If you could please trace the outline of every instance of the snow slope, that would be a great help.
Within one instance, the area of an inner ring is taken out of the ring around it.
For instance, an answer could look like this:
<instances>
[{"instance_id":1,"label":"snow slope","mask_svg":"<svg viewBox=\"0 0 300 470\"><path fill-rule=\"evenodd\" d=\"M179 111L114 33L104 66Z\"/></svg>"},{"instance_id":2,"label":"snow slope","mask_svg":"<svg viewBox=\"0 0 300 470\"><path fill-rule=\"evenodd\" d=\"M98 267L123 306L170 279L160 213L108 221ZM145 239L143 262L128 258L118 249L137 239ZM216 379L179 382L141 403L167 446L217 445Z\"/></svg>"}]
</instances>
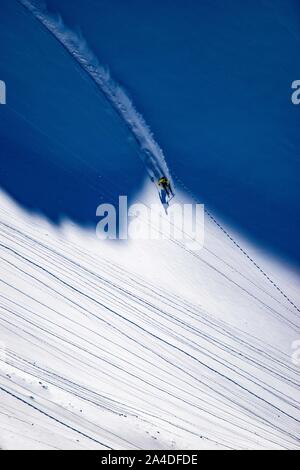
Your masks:
<instances>
[{"instance_id":1,"label":"snow slope","mask_svg":"<svg viewBox=\"0 0 300 470\"><path fill-rule=\"evenodd\" d=\"M251 448L299 448L300 429L299 424L299 367L292 362L292 343L299 338L299 274L281 260L274 258L217 218L247 255L206 214L204 247L193 252L183 240L158 240L100 241L96 236L96 207L101 202L113 202L116 194L128 194L131 202L158 203L156 188L149 181L141 186L145 171L138 157L145 147L154 157L153 173L165 165L162 151L133 105L108 75L101 78L127 102L124 113L115 112L119 102L110 101L78 63L78 36L71 36L76 48L68 52L36 17L18 1L3 0L0 34L3 51L0 70L8 84L8 104L1 108L1 184L4 188L0 195L0 448L21 448L65 449L192 448L242 449ZM155 109L142 99L151 128L154 122L168 151L168 159L181 179L185 164L192 169L193 186L204 186L206 176L199 168L210 164L210 154L205 153L196 125L199 113L194 104L199 95L197 74L190 73L191 91L179 86L182 79L186 86L186 73L179 60L179 67L158 75L159 89L153 87ZM233 157L227 165L234 168L234 180L240 181L250 203L263 213L266 207L278 207L275 199L266 197L266 206L254 204L265 190L264 179L251 194L243 182L245 170ZM143 66L138 78L133 67L123 71L130 84L143 77L141 88L150 90L151 74ZM294 233L287 226L288 211L279 219L276 209L268 230L278 233ZM206 183L221 199L226 197L226 179L221 189L218 183L218 161L213 160L214 178ZM296 140L280 134L277 149L284 148L290 157L289 163L295 159ZM192 202L176 176L176 202ZM50 23L62 41L71 38L63 23ZM111 2L91 2L83 23L90 20L97 9ZM201 69L203 86L209 82L195 53L196 63L187 58L193 72ZM176 7L170 23L175 38L179 37L176 27L180 12ZM261 133L274 141L272 125L269 132L250 130L251 141ZM142 51L147 62L156 43L149 34L150 47ZM158 54L153 63L160 64L156 71L162 70L167 54ZM215 128L217 116L212 109L213 122L202 116L202 124ZM285 168L285 174L293 189L296 172ZM79 9L81 2L66 2L60 7ZM219 112L222 125L228 116L229 105ZM95 56L87 66L97 65L95 72L104 72ZM258 145L272 153L267 141L257 139ZM224 124L222 152L229 137ZM292 200L289 191L285 188L284 201ZM140 217L141 226L147 228L150 222ZM133 126L128 121L128 110L133 112ZM223 154L216 148L213 152L224 162ZM212 14L204 1L202 13ZM187 47L180 45L183 63ZM262 224L263 238L271 240ZM88 50L82 41L82 52L85 58ZM118 50L112 61L122 57ZM246 109L247 125L252 122ZM172 124L181 126L173 133ZM246 150L255 155L256 147ZM183 120L177 119L184 108ZM219 173L224 181L223 166Z\"/></svg>"},{"instance_id":2,"label":"snow slope","mask_svg":"<svg viewBox=\"0 0 300 470\"><path fill-rule=\"evenodd\" d=\"M299 314L215 226L206 220L206 243L202 251L189 252L183 243L170 240L130 241L125 246L97 239L92 231L85 231L66 221L59 230L40 217L26 213L2 193L0 218L1 278L1 338L6 352L1 365L0 443L2 448L235 448L299 448L299 369L291 361L291 344L299 333ZM295 301L299 300L296 275L286 269L266 260L249 245L249 250L272 271L276 279ZM138 200L151 201L157 197L153 188L145 188Z\"/></svg>"}]
</instances>

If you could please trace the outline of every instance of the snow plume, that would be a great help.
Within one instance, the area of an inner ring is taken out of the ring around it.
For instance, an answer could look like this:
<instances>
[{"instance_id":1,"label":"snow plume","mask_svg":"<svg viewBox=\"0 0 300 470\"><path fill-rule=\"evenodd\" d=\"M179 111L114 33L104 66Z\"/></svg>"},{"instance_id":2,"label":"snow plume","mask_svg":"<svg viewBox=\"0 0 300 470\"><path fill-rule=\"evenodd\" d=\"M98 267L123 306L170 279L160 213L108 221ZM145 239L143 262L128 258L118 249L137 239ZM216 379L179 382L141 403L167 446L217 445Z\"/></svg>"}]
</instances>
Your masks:
<instances>
[{"instance_id":1,"label":"snow plume","mask_svg":"<svg viewBox=\"0 0 300 470\"><path fill-rule=\"evenodd\" d=\"M19 0L19 2L33 14L55 37L77 61L81 66L90 76L99 87L113 107L124 120L130 129L139 145L140 149L139 153L143 161L150 176L156 179L165 174L171 180L170 173L162 150L154 138L153 134L140 113L138 113L129 97L122 87L112 78L108 69L100 63L97 57L91 50L82 35L73 31L65 24L60 16L50 14L44 2L37 2L33 0Z\"/></svg>"}]
</instances>

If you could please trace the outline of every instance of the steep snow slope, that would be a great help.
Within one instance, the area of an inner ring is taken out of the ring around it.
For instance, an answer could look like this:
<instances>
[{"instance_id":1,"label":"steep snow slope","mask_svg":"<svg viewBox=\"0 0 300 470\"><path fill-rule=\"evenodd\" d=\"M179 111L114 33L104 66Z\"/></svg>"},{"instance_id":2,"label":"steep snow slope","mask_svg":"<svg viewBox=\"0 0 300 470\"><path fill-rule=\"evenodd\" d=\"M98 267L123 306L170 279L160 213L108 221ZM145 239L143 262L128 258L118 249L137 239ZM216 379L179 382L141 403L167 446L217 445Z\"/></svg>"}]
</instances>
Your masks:
<instances>
[{"instance_id":1,"label":"steep snow slope","mask_svg":"<svg viewBox=\"0 0 300 470\"><path fill-rule=\"evenodd\" d=\"M4 448L299 448L299 369L291 361L291 344L299 333L299 314L216 227L206 220L205 245L201 251L191 252L181 243L173 240L129 241L127 245L97 240L93 232L86 231L66 222L59 230L40 217L26 213L2 193L0 219L0 244L1 254L0 335L5 352L1 364L0 446ZM275 278L295 301L300 300L296 290L297 276L282 266L274 265L248 245L248 250L274 274ZM145 188L137 200L152 201L157 197L153 188Z\"/></svg>"},{"instance_id":2,"label":"steep snow slope","mask_svg":"<svg viewBox=\"0 0 300 470\"><path fill-rule=\"evenodd\" d=\"M0 310L1 367L0 372L0 448L299 448L299 369L292 361L292 344L299 336L299 277L290 267L269 257L229 228L230 233L271 278L274 285L208 217L205 223L205 245L200 251L191 251L182 240L149 240L122 242L100 242L95 235L96 206L101 202L114 202L116 194L124 194L148 204L158 199L154 187L146 186L136 194L145 173L129 128L74 59L37 19L17 1L3 0L0 31L1 45L1 75L8 83L8 104L1 108L1 184L6 190L0 197ZM136 75L134 67L117 74L138 90L135 80L141 80L145 94L138 92L151 126L161 129L159 139L167 150L168 159L181 178L185 164L196 177L194 187L203 188L207 173L199 170L209 164L213 152L224 162L224 149L231 155L227 140L240 152L241 147L224 126L219 148L205 154L204 140L199 141L198 113L194 101L206 102L198 90L199 74L189 73L194 78L191 96L186 91L186 74L180 59L179 69L166 62L166 53L151 59L167 72L156 76L160 86L153 88L154 98L149 90L152 79L146 68ZM246 195L255 209L264 212L266 205L259 206L254 201L266 202L272 221L267 230L290 234L286 221L292 212L285 211L281 222L272 199L258 197L267 190L263 181ZM259 120L259 131L253 125L247 135L259 148L248 145L245 160L261 159L260 147L274 151L265 140L255 139L262 134L274 144L274 125L267 133ZM288 134L279 135L276 149L289 149L279 157L291 165L297 140L291 136L288 120L281 118L275 124L281 128L283 120L287 122ZM201 117L201 126L209 126L207 148L215 138L210 131L228 119L231 100L220 112L220 116L211 108L212 122L207 115ZM212 162L214 178L208 181L210 190L218 193L217 198L226 198L226 176L222 187L217 183L224 180L224 167ZM198 54L194 63L188 56L190 71L201 71L204 94L210 97L208 84L213 74L203 73ZM235 182L246 177L234 158L229 158L229 168L234 167ZM91 2L83 23L90 20L100 6L111 2ZM293 189L296 172L285 164L286 181ZM181 28L180 11L175 8L171 23ZM66 2L60 7L76 11L82 2ZM235 77L232 85L245 94L240 77ZM249 109L235 96L239 106L246 109L246 122L250 126ZM146 33L151 45L142 57L149 63L153 45ZM274 107L280 109L288 89L284 90ZM188 201L178 185L176 201ZM98 41L99 29L85 28L97 35L97 49L106 41ZM179 48L183 61L189 45ZM219 66L216 55L207 49L207 54ZM284 194L290 204L293 193L286 189ZM253 221L242 203L243 217ZM220 45L230 24L221 30ZM110 58L113 62L122 55L119 50ZM186 29L193 35L197 32L186 22ZM205 37L195 45L211 44ZM178 63L177 48L170 54ZM141 218L141 225L148 228L148 221ZM218 35L213 51L219 51ZM211 3L203 2L204 13ZM178 118L184 108L184 122ZM185 90L180 98L177 89ZM285 70L290 70L288 57ZM266 231L263 238L271 240Z\"/></svg>"}]
</instances>

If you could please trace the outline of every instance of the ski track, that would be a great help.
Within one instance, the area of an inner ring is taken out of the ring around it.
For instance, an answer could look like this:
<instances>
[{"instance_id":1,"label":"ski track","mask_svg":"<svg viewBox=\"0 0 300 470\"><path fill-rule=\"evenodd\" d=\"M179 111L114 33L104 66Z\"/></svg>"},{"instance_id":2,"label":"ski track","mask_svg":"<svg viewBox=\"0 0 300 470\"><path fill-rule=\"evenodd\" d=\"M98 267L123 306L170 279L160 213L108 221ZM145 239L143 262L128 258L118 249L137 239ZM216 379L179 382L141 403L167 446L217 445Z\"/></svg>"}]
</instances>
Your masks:
<instances>
[{"instance_id":1,"label":"ski track","mask_svg":"<svg viewBox=\"0 0 300 470\"><path fill-rule=\"evenodd\" d=\"M131 100L125 90L112 78L108 68L101 64L96 56L91 50L82 35L75 32L67 26L59 15L54 16L49 13L43 4L29 0L18 0L20 4L24 6L62 45L71 55L90 77L105 96L114 109L122 118L132 133L139 147L139 153L151 178L157 179L163 175L167 176L171 182L172 180L163 152L153 135L143 116L136 110Z\"/></svg>"},{"instance_id":2,"label":"ski track","mask_svg":"<svg viewBox=\"0 0 300 470\"><path fill-rule=\"evenodd\" d=\"M45 434L41 439L32 434L31 446L57 448L136 448L155 447L166 448L190 446L200 448L283 448L294 449L299 447L299 370L281 350L240 329L228 324L209 311L128 271L121 265L102 256L96 257L70 241L57 237L47 237L39 232L38 224L26 220L21 229L13 216L1 210L0 243L2 278L0 282L0 326L4 340L6 356L0 370L1 416L9 421L3 427L8 432L14 421L26 429L32 423ZM276 319L285 329L293 326L285 321L290 315L289 308L275 303L278 313ZM53 440L52 426L63 436L61 441ZM235 273L235 282L244 282L244 278ZM223 281L230 284L231 280L227 274ZM272 316L272 310L266 307L265 311ZM175 249L182 251L184 247L175 245ZM212 255L209 263L217 260ZM9 396L11 405L3 396ZM269 300L275 295L271 290ZM263 295L269 288L264 286ZM16 407L16 400L22 407ZM11 414L9 406L15 411Z\"/></svg>"}]
</instances>

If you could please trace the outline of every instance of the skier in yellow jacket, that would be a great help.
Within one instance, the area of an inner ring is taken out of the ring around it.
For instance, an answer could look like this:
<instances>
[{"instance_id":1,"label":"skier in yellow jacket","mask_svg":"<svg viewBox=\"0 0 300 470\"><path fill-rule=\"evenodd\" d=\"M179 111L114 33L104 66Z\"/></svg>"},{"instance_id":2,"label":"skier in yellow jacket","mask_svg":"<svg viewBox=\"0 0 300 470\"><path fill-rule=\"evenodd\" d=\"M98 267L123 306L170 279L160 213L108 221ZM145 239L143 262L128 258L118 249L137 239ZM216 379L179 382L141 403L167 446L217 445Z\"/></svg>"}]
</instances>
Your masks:
<instances>
[{"instance_id":1,"label":"skier in yellow jacket","mask_svg":"<svg viewBox=\"0 0 300 470\"><path fill-rule=\"evenodd\" d=\"M169 179L164 176L158 180L158 186L162 188L166 192L168 197L174 196Z\"/></svg>"}]
</instances>

